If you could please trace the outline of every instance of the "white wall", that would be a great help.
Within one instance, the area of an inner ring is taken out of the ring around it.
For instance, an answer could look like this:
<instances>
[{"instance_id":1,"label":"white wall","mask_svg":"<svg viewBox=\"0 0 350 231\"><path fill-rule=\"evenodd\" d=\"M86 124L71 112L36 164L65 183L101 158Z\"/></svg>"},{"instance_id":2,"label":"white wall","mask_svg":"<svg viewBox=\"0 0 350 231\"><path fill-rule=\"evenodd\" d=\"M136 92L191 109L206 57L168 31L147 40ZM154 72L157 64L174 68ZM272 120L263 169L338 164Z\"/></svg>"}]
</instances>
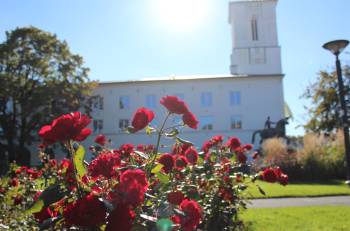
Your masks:
<instances>
[{"instance_id":1,"label":"white wall","mask_svg":"<svg viewBox=\"0 0 350 231\"><path fill-rule=\"evenodd\" d=\"M160 98L166 95L183 94L184 100L188 105L191 111L196 115L198 119L202 116L209 115L214 117L213 131L192 130L188 128L184 130L181 136L194 142L196 146L201 147L202 143L213 135L236 136L240 137L245 143L250 143L252 131L262 129L267 116L270 116L272 121L277 121L283 117L283 97L282 76L258 76L254 77L234 77L203 79L173 80L165 81L144 81L111 83L101 84L94 92L104 98L104 109L95 111L92 116L96 119L102 119L104 122L102 133L112 139L114 147L119 147L122 143L145 144L155 143L155 135L149 137L142 131L135 134L127 134L119 130L119 119L123 118L131 120L133 113L140 107L145 106L147 94L156 94L157 104L154 110L159 124L165 116L165 108L159 104ZM201 106L201 92L211 92L213 99L213 106L205 108ZM241 115L243 124L242 129L230 130L231 115ZM230 91L241 91L241 104L238 106L230 106ZM130 105L129 109L119 109L119 95L126 95L130 97ZM97 131L85 143L89 145L98 133Z\"/></svg>"},{"instance_id":2,"label":"white wall","mask_svg":"<svg viewBox=\"0 0 350 231\"><path fill-rule=\"evenodd\" d=\"M249 74L253 75L258 74L278 74L282 73L280 52L280 48L278 44L276 17L276 8L277 0L254 0L252 1L231 1L229 7L229 22L231 26L232 40L231 71L232 74ZM263 63L254 63L253 61L257 56L253 53L256 48L259 48L264 54L261 56L265 59ZM252 35L252 27L251 22L254 17L257 20L258 40L253 40Z\"/></svg>"}]
</instances>

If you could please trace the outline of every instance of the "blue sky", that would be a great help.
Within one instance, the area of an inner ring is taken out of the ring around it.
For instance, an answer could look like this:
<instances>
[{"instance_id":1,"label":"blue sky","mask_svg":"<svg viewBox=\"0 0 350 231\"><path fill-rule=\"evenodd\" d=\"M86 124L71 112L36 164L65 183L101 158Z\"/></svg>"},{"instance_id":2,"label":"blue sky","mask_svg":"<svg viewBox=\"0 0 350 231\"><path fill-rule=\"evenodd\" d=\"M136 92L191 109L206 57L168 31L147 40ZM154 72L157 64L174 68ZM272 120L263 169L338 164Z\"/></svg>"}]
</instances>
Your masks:
<instances>
[{"instance_id":1,"label":"blue sky","mask_svg":"<svg viewBox=\"0 0 350 231\"><path fill-rule=\"evenodd\" d=\"M199 18L196 24L192 23L193 17L189 17L181 10L175 7L171 14L160 14L158 7L159 1L186 2L179 0L64 0L57 1L36 0L2 0L0 11L0 42L5 39L5 31L19 27L32 25L56 34L59 39L67 41L72 51L83 56L87 67L91 68L90 77L102 81L136 79L174 75L229 74L231 45L230 28L228 22L228 0L200 0L206 4L205 17ZM284 83L285 99L288 103L295 117L288 129L289 134L302 134L303 130L294 127L304 123L307 116L304 106L308 103L299 98L305 88L316 76L318 71L322 69L329 69L333 68L334 58L331 54L321 48L324 42L336 39L350 39L349 0L280 0L277 9L279 40L282 50L282 65L285 76ZM185 11L202 12L205 5L199 4L185 4ZM180 17L183 24L181 29L175 27L171 18ZM341 57L343 64L350 64L350 53L344 52Z\"/></svg>"}]
</instances>

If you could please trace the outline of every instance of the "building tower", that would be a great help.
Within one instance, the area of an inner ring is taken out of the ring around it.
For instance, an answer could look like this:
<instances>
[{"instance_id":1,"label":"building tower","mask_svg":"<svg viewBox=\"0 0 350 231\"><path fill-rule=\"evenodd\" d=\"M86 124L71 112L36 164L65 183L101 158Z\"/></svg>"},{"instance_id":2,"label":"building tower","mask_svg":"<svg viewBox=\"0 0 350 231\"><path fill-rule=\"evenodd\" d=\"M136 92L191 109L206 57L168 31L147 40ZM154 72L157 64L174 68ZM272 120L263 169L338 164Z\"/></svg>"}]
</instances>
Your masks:
<instances>
[{"instance_id":1,"label":"building tower","mask_svg":"<svg viewBox=\"0 0 350 231\"><path fill-rule=\"evenodd\" d=\"M282 74L280 49L278 42L276 19L276 10L277 0L236 0L229 3L229 23L231 24L232 42L231 67L230 65L231 74L262 75L274 75Z\"/></svg>"}]
</instances>

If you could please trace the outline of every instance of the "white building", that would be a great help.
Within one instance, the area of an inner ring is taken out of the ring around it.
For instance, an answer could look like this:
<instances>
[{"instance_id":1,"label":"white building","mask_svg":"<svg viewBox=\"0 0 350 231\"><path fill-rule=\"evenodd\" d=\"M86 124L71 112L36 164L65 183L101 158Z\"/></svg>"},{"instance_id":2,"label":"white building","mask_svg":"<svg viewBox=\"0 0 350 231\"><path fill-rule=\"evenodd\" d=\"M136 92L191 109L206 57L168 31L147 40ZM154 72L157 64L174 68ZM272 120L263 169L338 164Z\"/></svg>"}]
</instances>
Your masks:
<instances>
[{"instance_id":1,"label":"white building","mask_svg":"<svg viewBox=\"0 0 350 231\"><path fill-rule=\"evenodd\" d=\"M253 131L263 128L266 119L269 115L272 121L276 121L284 117L283 76L281 66L280 48L278 44L276 20L276 8L277 0L243 0L229 2L229 22L231 26L232 36L231 74L223 76L196 76L174 77L133 81L101 82L94 93L102 97L96 102L92 116L94 120L92 126L94 133L86 143L91 143L97 134L102 133L112 140L115 148L124 143L143 144L155 144L155 135L150 137L143 131L133 134L127 134L122 130L129 125L134 112L142 106L152 109L157 114L153 124L158 125L165 116L165 108L159 104L160 98L166 95L177 95L187 103L190 109L197 117L200 122L198 130L185 129L180 137L193 141L196 146L200 147L203 141L214 135L237 136L246 143L250 143ZM179 122L180 118L174 118L175 122Z\"/></svg>"}]
</instances>

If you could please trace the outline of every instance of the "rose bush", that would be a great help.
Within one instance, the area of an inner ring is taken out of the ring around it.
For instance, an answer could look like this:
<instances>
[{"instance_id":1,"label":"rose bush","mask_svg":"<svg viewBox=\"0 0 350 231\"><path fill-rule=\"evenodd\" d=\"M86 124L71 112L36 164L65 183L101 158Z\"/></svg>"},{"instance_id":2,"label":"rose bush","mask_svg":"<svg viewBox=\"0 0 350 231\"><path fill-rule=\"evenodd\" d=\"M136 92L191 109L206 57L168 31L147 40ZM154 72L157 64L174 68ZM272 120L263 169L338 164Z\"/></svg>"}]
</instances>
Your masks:
<instances>
[{"instance_id":1,"label":"rose bush","mask_svg":"<svg viewBox=\"0 0 350 231\"><path fill-rule=\"evenodd\" d=\"M197 128L198 122L194 114L190 112L186 103L175 96L164 96L160 102L167 110L167 115L160 128L149 128L149 123L154 119L154 112L145 108L138 109L133 116L132 125L127 131L133 133L146 128L149 133L156 132L158 142L154 145L142 145L124 144L118 149L109 149L107 139L102 133L94 139L96 145L89 147L95 157L90 163L84 162L85 150L77 141L83 141L91 132L87 127L91 119L78 112L60 116L49 125L43 126L39 133L43 143L40 150L43 165L40 170L23 167L14 167L11 171L7 182L2 181L0 188L0 203L6 204L25 215L29 224L36 224L41 229L63 230L67 229L84 230L158 230L162 231L179 230L189 231L196 230L240 230L243 226L236 215L246 206L245 191L249 185L255 185L257 178L271 183L278 182L283 185L287 185L288 177L278 167L272 166L252 175L248 175L248 155L253 155L251 144L242 144L237 137L232 137L225 141L223 136L217 135L206 141L200 150L190 142L182 139L179 131L182 127ZM44 153L45 147L60 141L70 153L70 159L65 159L59 164ZM174 143L168 154L160 152L161 137L174 138ZM165 128L167 120L172 116L180 116L183 120L181 124ZM13 229L12 222L2 219L0 223Z\"/></svg>"}]
</instances>

